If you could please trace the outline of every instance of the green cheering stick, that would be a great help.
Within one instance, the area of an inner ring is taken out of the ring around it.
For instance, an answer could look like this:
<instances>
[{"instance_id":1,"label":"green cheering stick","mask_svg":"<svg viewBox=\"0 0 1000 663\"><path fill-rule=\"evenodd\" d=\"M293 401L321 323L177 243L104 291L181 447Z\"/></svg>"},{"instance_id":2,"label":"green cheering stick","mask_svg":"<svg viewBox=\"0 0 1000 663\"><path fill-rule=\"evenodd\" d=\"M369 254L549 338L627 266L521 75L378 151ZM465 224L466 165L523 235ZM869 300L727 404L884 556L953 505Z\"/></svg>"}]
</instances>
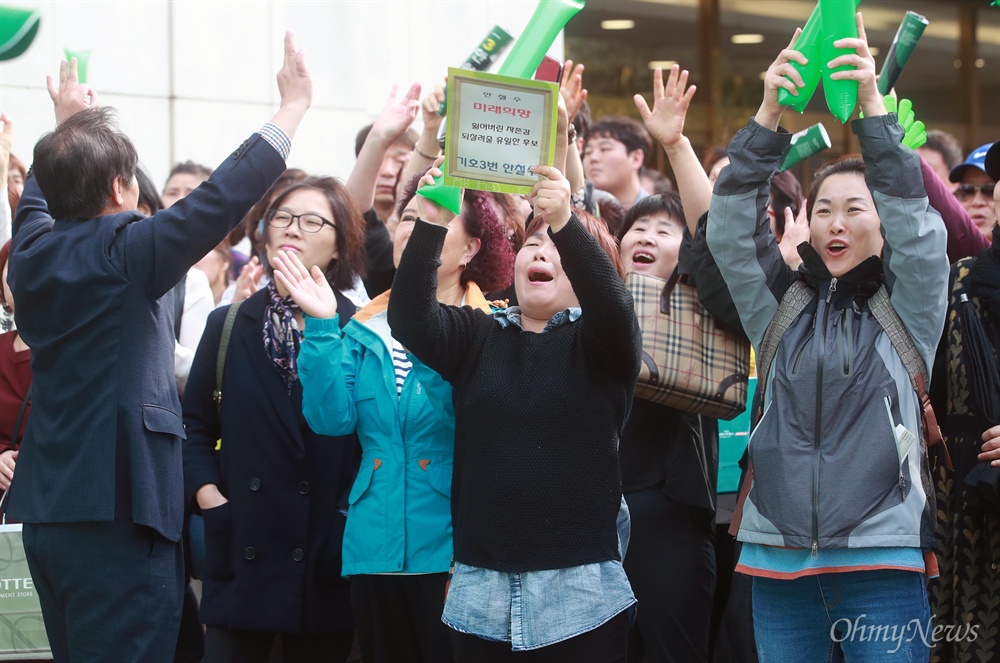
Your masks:
<instances>
[{"instance_id":1,"label":"green cheering stick","mask_svg":"<svg viewBox=\"0 0 1000 663\"><path fill-rule=\"evenodd\" d=\"M535 72L560 31L564 28L567 22L585 6L585 0L539 0L539 4L521 36L517 39L508 56L499 69L498 74L518 78L531 78Z\"/></svg>"},{"instance_id":2,"label":"green cheering stick","mask_svg":"<svg viewBox=\"0 0 1000 663\"><path fill-rule=\"evenodd\" d=\"M891 90L910 57L929 22L926 18L909 10L899 27L879 74L878 83L879 92L883 95L889 94Z\"/></svg>"},{"instance_id":3,"label":"green cheering stick","mask_svg":"<svg viewBox=\"0 0 1000 663\"><path fill-rule=\"evenodd\" d=\"M853 53L852 49L833 47L834 42L840 39L858 37L857 25L854 11L855 7L853 0L819 0L819 7L822 19L821 68L824 93L829 110L842 123L846 123L854 111L857 102L858 82L853 80L836 80L831 78L832 73L852 69L851 65L844 65L831 70L827 64L840 55Z\"/></svg>"},{"instance_id":4,"label":"green cheering stick","mask_svg":"<svg viewBox=\"0 0 1000 663\"><path fill-rule=\"evenodd\" d=\"M85 84L89 82L88 70L89 60L91 54L91 50L81 51L73 51L67 48L64 51L66 57L66 61L70 62L73 58L77 58L78 83Z\"/></svg>"},{"instance_id":5,"label":"green cheering stick","mask_svg":"<svg viewBox=\"0 0 1000 663\"><path fill-rule=\"evenodd\" d=\"M780 167L779 172L788 170L799 163L833 146L827 131L820 122L802 131L792 135L789 149Z\"/></svg>"},{"instance_id":6,"label":"green cheering stick","mask_svg":"<svg viewBox=\"0 0 1000 663\"><path fill-rule=\"evenodd\" d=\"M797 97L783 88L778 90L778 103L802 113L814 94L822 75L821 54L822 20L818 4L807 21L795 43L793 49L803 54L807 59L807 65L802 65L796 62L789 63L803 78L805 86L799 89ZM860 4L860 0L853 0L855 8Z\"/></svg>"},{"instance_id":7,"label":"green cheering stick","mask_svg":"<svg viewBox=\"0 0 1000 663\"><path fill-rule=\"evenodd\" d=\"M416 194L422 196L451 211L457 215L461 214L462 198L462 190L458 187L443 185L443 176L434 178L435 184L424 186L418 189Z\"/></svg>"},{"instance_id":8,"label":"green cheering stick","mask_svg":"<svg viewBox=\"0 0 1000 663\"><path fill-rule=\"evenodd\" d=\"M513 40L513 37L499 26L495 26L460 68L475 71L486 71L506 49ZM447 108L447 98L439 106L438 115L445 115ZM444 94L447 95L447 87Z\"/></svg>"},{"instance_id":9,"label":"green cheering stick","mask_svg":"<svg viewBox=\"0 0 1000 663\"><path fill-rule=\"evenodd\" d=\"M31 44L39 29L41 15L39 11L16 8L3 4L0 8L0 61L13 59L24 53Z\"/></svg>"}]
</instances>

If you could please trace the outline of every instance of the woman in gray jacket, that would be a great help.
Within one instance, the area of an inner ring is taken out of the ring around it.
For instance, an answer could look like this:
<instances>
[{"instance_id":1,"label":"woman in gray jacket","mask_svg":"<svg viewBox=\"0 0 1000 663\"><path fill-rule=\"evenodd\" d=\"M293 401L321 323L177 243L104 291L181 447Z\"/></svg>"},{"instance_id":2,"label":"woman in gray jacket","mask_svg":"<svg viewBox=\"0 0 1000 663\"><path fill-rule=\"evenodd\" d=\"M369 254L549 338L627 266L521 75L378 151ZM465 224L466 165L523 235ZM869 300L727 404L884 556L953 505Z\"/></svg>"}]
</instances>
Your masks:
<instances>
[{"instance_id":1,"label":"woman in gray jacket","mask_svg":"<svg viewBox=\"0 0 1000 663\"><path fill-rule=\"evenodd\" d=\"M894 114L887 114L875 81L875 68L859 13L859 37L837 40L835 46L849 51L830 61L831 68L847 65L834 79L856 81L863 118L851 124L861 143L863 159L841 159L818 172L807 199L811 241L798 246L803 263L797 272L786 265L767 224L768 183L780 164L791 135L777 126L783 109L776 101L780 87L796 94L803 83L790 62L806 63L805 56L788 46L768 69L760 111L729 145L730 164L716 182L707 225L707 242L733 297L743 326L758 352L761 389L754 408L759 417L749 443L751 474L745 481L748 492L734 520L743 547L737 570L753 576L754 625L760 661L827 660L839 647L848 661L882 659L888 651L908 660L927 660L932 636L924 573L934 574L934 508L922 430L920 401L907 371L908 364L930 366L944 323L948 269L944 223L926 201L917 155L900 144L904 132ZM897 313L905 330L891 339L880 307ZM918 354L907 364L896 349L898 337L909 335ZM799 313L786 315L795 296L805 304ZM771 362L764 347L778 342ZM784 314L785 332L774 332Z\"/></svg>"}]
</instances>

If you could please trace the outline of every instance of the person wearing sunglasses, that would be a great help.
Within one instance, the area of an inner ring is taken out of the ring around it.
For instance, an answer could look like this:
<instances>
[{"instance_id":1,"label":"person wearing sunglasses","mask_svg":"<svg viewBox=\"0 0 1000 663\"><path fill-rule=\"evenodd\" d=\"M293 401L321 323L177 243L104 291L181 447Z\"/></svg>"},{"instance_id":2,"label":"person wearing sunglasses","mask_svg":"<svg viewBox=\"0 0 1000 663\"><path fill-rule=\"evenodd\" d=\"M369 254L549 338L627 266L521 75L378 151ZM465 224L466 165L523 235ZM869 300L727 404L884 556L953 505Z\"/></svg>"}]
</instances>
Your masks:
<instances>
[{"instance_id":1,"label":"person wearing sunglasses","mask_svg":"<svg viewBox=\"0 0 1000 663\"><path fill-rule=\"evenodd\" d=\"M988 143L973 150L964 161L950 172L949 179L959 185L954 193L973 221L986 237L990 237L995 220L995 205L993 197L995 182L987 173L985 167L985 157L993 143Z\"/></svg>"}]
</instances>

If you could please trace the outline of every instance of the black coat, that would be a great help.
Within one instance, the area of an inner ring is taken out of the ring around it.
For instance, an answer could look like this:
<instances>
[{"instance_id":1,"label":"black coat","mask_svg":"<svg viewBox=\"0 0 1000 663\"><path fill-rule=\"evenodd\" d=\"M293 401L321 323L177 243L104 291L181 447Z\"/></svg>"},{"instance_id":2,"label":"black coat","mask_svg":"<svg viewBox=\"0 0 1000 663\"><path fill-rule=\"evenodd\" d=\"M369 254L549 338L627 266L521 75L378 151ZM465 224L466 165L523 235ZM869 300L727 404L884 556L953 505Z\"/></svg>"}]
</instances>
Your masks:
<instances>
[{"instance_id":1,"label":"black coat","mask_svg":"<svg viewBox=\"0 0 1000 663\"><path fill-rule=\"evenodd\" d=\"M263 314L269 298L266 289L245 300L237 315L230 340L222 385L221 415L211 395L216 386L216 362L227 306L212 312L195 356L183 401L184 420L188 435L184 448L185 493L190 501L201 486L214 483L230 503L204 512L207 560L200 611L203 623L222 627L273 632L318 633L353 629L347 583L339 576L345 516L341 514L361 457L357 436L329 437L312 432L302 414L302 384L296 381L289 396L284 381L266 354L262 338ZM346 322L354 312L354 306L338 293L338 309ZM221 436L221 450L214 449Z\"/></svg>"}]
</instances>

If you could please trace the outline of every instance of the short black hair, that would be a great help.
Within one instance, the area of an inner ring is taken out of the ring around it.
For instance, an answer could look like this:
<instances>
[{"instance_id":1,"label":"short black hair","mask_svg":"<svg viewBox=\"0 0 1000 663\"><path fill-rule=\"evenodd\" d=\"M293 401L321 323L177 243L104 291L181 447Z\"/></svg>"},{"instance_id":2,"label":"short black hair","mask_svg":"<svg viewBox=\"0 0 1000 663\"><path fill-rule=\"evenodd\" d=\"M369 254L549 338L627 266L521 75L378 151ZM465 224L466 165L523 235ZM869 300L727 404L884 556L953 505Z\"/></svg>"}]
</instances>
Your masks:
<instances>
[{"instance_id":1,"label":"short black hair","mask_svg":"<svg viewBox=\"0 0 1000 663\"><path fill-rule=\"evenodd\" d=\"M608 137L621 142L625 147L628 154L636 150L642 150L645 159L649 157L652 152L652 140L648 132L643 124L631 118L623 116L610 116L601 118L590 125L587 141L602 137Z\"/></svg>"},{"instance_id":2,"label":"short black hair","mask_svg":"<svg viewBox=\"0 0 1000 663\"><path fill-rule=\"evenodd\" d=\"M130 139L118 127L115 110L109 107L95 107L76 113L64 121L53 131L43 136L35 145L33 157L33 171L53 217L64 220L89 220L99 216L111 197L115 181L120 179L130 184L135 174L139 157Z\"/></svg>"},{"instance_id":3,"label":"short black hair","mask_svg":"<svg viewBox=\"0 0 1000 663\"><path fill-rule=\"evenodd\" d=\"M685 216L680 197L678 193L672 191L664 194L654 194L644 197L627 210L623 223L615 234L619 242L638 219L662 213L679 223L681 227L685 227Z\"/></svg>"}]
</instances>

